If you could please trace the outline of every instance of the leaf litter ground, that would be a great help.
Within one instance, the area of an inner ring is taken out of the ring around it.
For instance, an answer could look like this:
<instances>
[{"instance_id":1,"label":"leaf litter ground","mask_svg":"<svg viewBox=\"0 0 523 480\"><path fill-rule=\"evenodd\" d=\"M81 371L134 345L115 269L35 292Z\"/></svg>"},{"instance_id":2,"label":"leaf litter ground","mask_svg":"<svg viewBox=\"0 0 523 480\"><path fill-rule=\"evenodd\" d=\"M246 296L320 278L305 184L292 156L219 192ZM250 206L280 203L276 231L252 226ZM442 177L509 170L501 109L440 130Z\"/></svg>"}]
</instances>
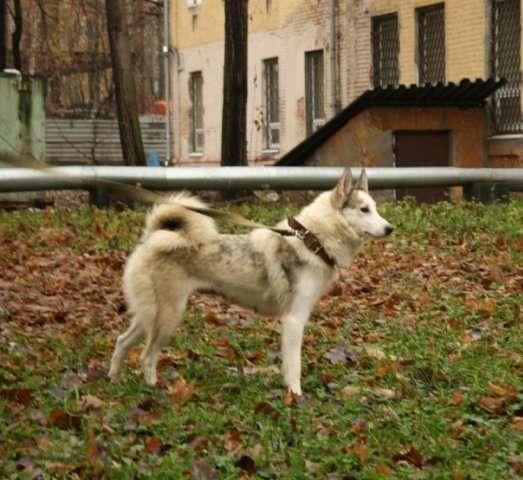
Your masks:
<instances>
[{"instance_id":1,"label":"leaf litter ground","mask_svg":"<svg viewBox=\"0 0 523 480\"><path fill-rule=\"evenodd\" d=\"M125 258L137 239L143 219L143 210L65 209L0 213L0 477L5 478L277 478L378 479L383 478L494 479L517 478L523 475L523 351L521 313L523 282L523 201L520 197L510 203L485 206L470 204L421 206L411 202L382 206L384 214L398 228L390 240L369 245L315 309L305 335L303 387L307 395L301 400L284 392L279 374L279 328L277 319L265 319L213 295L192 295L185 326L160 359L160 384L148 388L139 372L140 347L132 350L122 383L113 386L105 377L115 339L128 323L120 281ZM298 210L291 203L257 203L236 204L232 210L269 224Z\"/></svg>"}]
</instances>

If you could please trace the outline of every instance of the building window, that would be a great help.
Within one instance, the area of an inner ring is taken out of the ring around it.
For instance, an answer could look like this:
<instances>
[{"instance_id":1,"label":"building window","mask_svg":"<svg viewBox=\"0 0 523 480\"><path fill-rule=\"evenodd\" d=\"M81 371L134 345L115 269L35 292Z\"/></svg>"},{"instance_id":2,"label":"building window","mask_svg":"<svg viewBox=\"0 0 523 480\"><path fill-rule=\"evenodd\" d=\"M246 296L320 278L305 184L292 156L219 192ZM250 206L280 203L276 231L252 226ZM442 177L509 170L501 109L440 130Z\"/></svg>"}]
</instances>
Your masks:
<instances>
[{"instance_id":1,"label":"building window","mask_svg":"<svg viewBox=\"0 0 523 480\"><path fill-rule=\"evenodd\" d=\"M444 4L439 4L434 6L417 9L418 31L418 55L419 83L423 85L428 83L433 84L440 82L445 82L445 15Z\"/></svg>"},{"instance_id":2,"label":"building window","mask_svg":"<svg viewBox=\"0 0 523 480\"><path fill-rule=\"evenodd\" d=\"M278 58L272 58L263 61L264 108L265 114L264 137L265 135L265 148L270 150L279 148L280 138L279 107L279 89Z\"/></svg>"},{"instance_id":3,"label":"building window","mask_svg":"<svg viewBox=\"0 0 523 480\"><path fill-rule=\"evenodd\" d=\"M399 42L398 19L397 14L377 17L372 18L372 35L373 57L373 73L374 87L386 87L390 85L395 86L399 85Z\"/></svg>"},{"instance_id":4,"label":"building window","mask_svg":"<svg viewBox=\"0 0 523 480\"><path fill-rule=\"evenodd\" d=\"M493 102L494 126L496 133L523 133L523 127L521 107L521 39L520 0L493 0L492 11L492 70L495 77L503 78L508 82L494 94Z\"/></svg>"},{"instance_id":5,"label":"building window","mask_svg":"<svg viewBox=\"0 0 523 480\"><path fill-rule=\"evenodd\" d=\"M191 109L190 113L191 119L191 128L190 147L191 153L202 153L204 148L204 137L203 114L203 81L202 72L192 72L190 75L190 87Z\"/></svg>"},{"instance_id":6,"label":"building window","mask_svg":"<svg viewBox=\"0 0 523 480\"><path fill-rule=\"evenodd\" d=\"M319 128L324 125L325 121L324 94L324 59L323 50L319 50L305 53L305 77L306 99L306 123L307 137Z\"/></svg>"}]
</instances>

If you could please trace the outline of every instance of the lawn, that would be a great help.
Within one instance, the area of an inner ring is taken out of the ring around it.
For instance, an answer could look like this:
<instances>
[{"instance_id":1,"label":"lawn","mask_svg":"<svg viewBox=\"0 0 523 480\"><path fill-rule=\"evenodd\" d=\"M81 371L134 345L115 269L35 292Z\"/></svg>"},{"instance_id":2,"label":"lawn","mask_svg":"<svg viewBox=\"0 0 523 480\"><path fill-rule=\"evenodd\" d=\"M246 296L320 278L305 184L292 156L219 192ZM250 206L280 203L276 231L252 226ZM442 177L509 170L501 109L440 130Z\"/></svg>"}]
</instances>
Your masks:
<instances>
[{"instance_id":1,"label":"lawn","mask_svg":"<svg viewBox=\"0 0 523 480\"><path fill-rule=\"evenodd\" d=\"M412 202L381 205L382 214L397 227L391 238L368 245L350 269L344 270L337 285L318 303L307 329L304 345L303 400L285 394L279 373L279 338L277 318L263 318L212 295L193 295L184 325L161 359L159 386L147 387L139 371L140 347L132 351L120 384L109 383L106 374L115 339L129 322L119 284L123 265L140 232L144 211L90 209L0 212L0 478L58 478L331 479L509 479L523 476L523 343L521 306L523 302L523 198L489 206L472 204L420 206ZM295 203L255 203L237 204L232 210L268 224L297 211Z\"/></svg>"}]
</instances>

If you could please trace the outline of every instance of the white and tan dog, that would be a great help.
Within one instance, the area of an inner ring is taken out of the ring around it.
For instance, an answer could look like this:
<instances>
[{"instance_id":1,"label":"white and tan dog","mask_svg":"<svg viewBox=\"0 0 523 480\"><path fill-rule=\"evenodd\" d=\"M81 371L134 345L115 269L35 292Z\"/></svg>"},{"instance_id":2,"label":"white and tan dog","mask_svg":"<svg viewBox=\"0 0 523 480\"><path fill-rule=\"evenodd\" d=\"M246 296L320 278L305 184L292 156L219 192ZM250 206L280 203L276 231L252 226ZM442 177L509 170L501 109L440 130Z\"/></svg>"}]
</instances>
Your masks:
<instances>
[{"instance_id":1,"label":"white and tan dog","mask_svg":"<svg viewBox=\"0 0 523 480\"><path fill-rule=\"evenodd\" d=\"M249 307L262 314L282 317L282 368L285 385L296 394L301 396L301 350L304 327L316 302L338 277L338 267L348 267L367 239L386 237L393 231L391 225L377 213L375 202L368 193L368 180L364 170L357 184L353 185L351 172L348 168L334 190L322 193L296 216L296 220L310 232L321 252L308 247L302 236L283 236L268 229L257 229L246 235L225 235L218 233L214 221L208 217L184 207L206 208L198 198L183 194L172 197L165 203L155 206L148 215L141 242L128 259L124 275L124 291L132 317L130 328L118 338L109 373L111 379L116 380L129 349L142 337L146 336L146 345L142 357L145 380L152 385L157 381L156 367L162 347L168 343L175 329L180 325L189 295L196 290L212 290L241 305ZM278 228L289 228L288 219L279 223Z\"/></svg>"}]
</instances>

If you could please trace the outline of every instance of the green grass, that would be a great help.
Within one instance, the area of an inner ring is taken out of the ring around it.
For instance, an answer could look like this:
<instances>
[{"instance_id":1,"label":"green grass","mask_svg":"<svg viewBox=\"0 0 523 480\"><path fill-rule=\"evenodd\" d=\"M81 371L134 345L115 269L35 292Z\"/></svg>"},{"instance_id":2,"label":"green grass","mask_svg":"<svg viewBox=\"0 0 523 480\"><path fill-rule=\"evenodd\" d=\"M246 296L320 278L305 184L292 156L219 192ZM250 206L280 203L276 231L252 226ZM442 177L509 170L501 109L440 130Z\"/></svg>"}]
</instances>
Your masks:
<instances>
[{"instance_id":1,"label":"green grass","mask_svg":"<svg viewBox=\"0 0 523 480\"><path fill-rule=\"evenodd\" d=\"M350 269L344 272L339 287L320 301L305 332L303 385L305 401L289 402L275 367L279 365L278 320L259 317L210 297L195 296L186 315L186 325L165 352L158 388L147 387L138 370L139 347L133 351L120 384L109 384L105 375L116 335L127 326L119 284L124 254L133 248L142 226L144 211L87 209L34 212L0 213L0 335L0 478L99 478L188 478L196 460L218 471L218 478L353 479L513 479L523 474L523 341L521 318L523 299L523 198L488 206L474 204L421 206L411 202L383 205L380 210L398 228L390 239L369 245ZM296 204L282 202L273 204L239 204L230 209L269 225L297 211ZM195 392L183 403L174 388L182 376ZM344 353L339 361L330 361L328 353L337 348ZM45 312L33 306L50 304Z\"/></svg>"}]
</instances>

